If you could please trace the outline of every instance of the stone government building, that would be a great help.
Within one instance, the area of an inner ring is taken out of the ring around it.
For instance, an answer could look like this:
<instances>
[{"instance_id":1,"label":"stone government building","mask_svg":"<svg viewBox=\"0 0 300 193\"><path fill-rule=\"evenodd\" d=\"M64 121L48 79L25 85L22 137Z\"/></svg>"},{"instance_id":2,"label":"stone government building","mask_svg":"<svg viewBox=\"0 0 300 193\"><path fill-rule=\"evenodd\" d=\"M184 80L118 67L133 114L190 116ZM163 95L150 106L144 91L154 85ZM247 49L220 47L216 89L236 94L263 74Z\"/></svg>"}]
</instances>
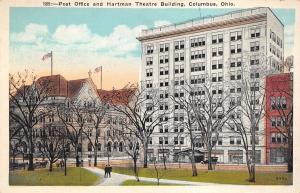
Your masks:
<instances>
[{"instance_id":1,"label":"stone government building","mask_svg":"<svg viewBox=\"0 0 300 193\"><path fill-rule=\"evenodd\" d=\"M104 102L112 97L112 91L108 91L97 89L91 78L72 80L66 80L62 75L54 75L41 77L36 82L48 81L51 82L51 89L47 96L47 100L38 108L45 108L42 106L47 105L51 106L53 103L63 105L68 105L68 101L80 101L85 108L89 109L90 104L97 100ZM108 108L100 126L99 142L97 146L98 153L98 157L106 157L109 150L111 157L123 157L127 155L124 151L124 143L118 134L121 126L120 121L128 121L119 113L114 111L110 108ZM37 125L33 128L33 140L35 144L34 151L34 157L41 157L41 137L43 130L43 128L48 126L63 129L65 126L58 115L54 110L54 113L40 118ZM93 157L93 150L85 133L80 136L80 141L78 149L80 158L84 159ZM95 136L95 130L91 120L87 119L84 127L84 131L93 141ZM71 158L75 158L74 148L70 145L67 151L68 151ZM22 151L26 154L28 150L27 144L24 140ZM122 92L127 92L127 90L120 89L113 92L118 92L118 96L122 96ZM65 118L70 120L75 119L67 112L63 112L66 113ZM11 128L17 125L11 122L10 127ZM115 104L122 100L113 100Z\"/></svg>"}]
</instances>

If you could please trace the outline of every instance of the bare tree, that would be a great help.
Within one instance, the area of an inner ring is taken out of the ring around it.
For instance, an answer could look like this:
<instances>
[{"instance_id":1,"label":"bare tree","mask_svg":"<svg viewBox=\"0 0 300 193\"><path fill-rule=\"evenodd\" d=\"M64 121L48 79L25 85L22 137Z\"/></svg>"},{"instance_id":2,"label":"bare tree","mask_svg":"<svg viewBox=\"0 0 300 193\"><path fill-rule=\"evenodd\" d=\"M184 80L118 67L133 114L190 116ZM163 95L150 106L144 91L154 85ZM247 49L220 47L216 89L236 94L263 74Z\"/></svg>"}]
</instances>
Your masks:
<instances>
[{"instance_id":1,"label":"bare tree","mask_svg":"<svg viewBox=\"0 0 300 193\"><path fill-rule=\"evenodd\" d=\"M184 94L180 95L179 93L175 93L171 98L174 102L176 107L174 108L177 109L182 109L186 115L186 120L183 115L179 118L178 119L176 115L174 119L176 121L180 121L181 123L176 125L181 126L188 132L188 133L190 141L190 145L191 151L190 159L192 167L192 176L196 176L198 175L196 166L195 157L195 140L196 136L195 131L193 126L196 120L194 116L193 107L194 93L189 93L188 88L189 90L189 86L185 86L187 87L183 87L182 93L186 92L185 93L189 96L184 96Z\"/></svg>"},{"instance_id":2,"label":"bare tree","mask_svg":"<svg viewBox=\"0 0 300 193\"><path fill-rule=\"evenodd\" d=\"M94 99L92 104L93 105L89 107L87 111L89 113L88 118L89 122L93 123L92 124L93 130L95 134L94 138L93 136L92 138L89 133L86 132L86 130L83 130L84 133L89 141L89 143L93 149L94 151L94 165L96 168L97 164L97 154L99 143L99 139L101 131L101 127L102 125L107 123L104 123L104 119L108 114L108 107L109 109L108 103L108 99L104 98L103 98L101 102L99 99Z\"/></svg>"},{"instance_id":3,"label":"bare tree","mask_svg":"<svg viewBox=\"0 0 300 193\"><path fill-rule=\"evenodd\" d=\"M260 67L243 67L241 71L241 79L236 84L239 89L241 94L239 95L240 99L238 102L237 112L231 114L230 121L227 125L231 130L236 132L241 137L246 155L246 160L249 176L249 181L255 182L255 174L256 152L256 148L258 141L258 137L257 132L259 125L261 121L264 116L264 112L265 94L263 82L265 76L267 72ZM249 135L250 137L250 147L249 144Z\"/></svg>"},{"instance_id":4,"label":"bare tree","mask_svg":"<svg viewBox=\"0 0 300 193\"><path fill-rule=\"evenodd\" d=\"M67 135L66 135L70 141L70 143L73 147L75 152L76 162L76 167L80 166L79 152L83 152L81 140L84 134L84 129L87 124L87 121L90 117L86 107L81 100L76 100L66 99L62 105L56 105L56 109L57 115L66 128Z\"/></svg>"},{"instance_id":5,"label":"bare tree","mask_svg":"<svg viewBox=\"0 0 300 193\"><path fill-rule=\"evenodd\" d=\"M193 171L193 176L197 175L197 171L195 167L195 140L199 138L203 140L203 143L208 154L208 169L212 171L212 158L211 156L213 147L215 146L223 126L228 120L232 111L236 108L236 105L229 105L230 92L229 94L228 90L227 85L223 83L222 88L214 83L218 81L213 79L210 81L210 77L207 77L205 82L194 87L194 82L191 81L191 84L187 82L182 88L185 93L185 97L178 97L174 96L173 99L184 111L188 119L184 120L185 128L188 132L191 143L191 159Z\"/></svg>"},{"instance_id":6,"label":"bare tree","mask_svg":"<svg viewBox=\"0 0 300 193\"><path fill-rule=\"evenodd\" d=\"M50 79L41 80L37 81L36 77L33 72L26 71L23 73L18 73L17 75L11 74L9 76L9 114L14 123L19 125L24 135L26 142L28 146L28 153L29 163L28 170L34 170L33 159L34 145L35 141L33 137L33 129L37 124L39 119L49 114L49 110L43 106L53 88L53 85ZM10 127L13 127L13 123Z\"/></svg>"},{"instance_id":7,"label":"bare tree","mask_svg":"<svg viewBox=\"0 0 300 193\"><path fill-rule=\"evenodd\" d=\"M128 123L124 122L126 121L122 121L122 130L118 130L119 134L120 133L122 141L124 142L124 150L129 157L133 160L133 170L137 181L139 181L138 170L137 163L140 153L140 142L138 138L130 131L126 130L126 127L123 126Z\"/></svg>"},{"instance_id":8,"label":"bare tree","mask_svg":"<svg viewBox=\"0 0 300 193\"><path fill-rule=\"evenodd\" d=\"M143 146L144 162L143 167L147 169L148 157L148 149L149 139L153 132L154 128L167 122L169 118L168 116L170 111L169 109L160 110L159 106L160 106L161 101L159 100L158 91L157 89L149 88L145 88L145 86L142 82L141 85L137 86L131 85L122 89L118 91L117 90L113 91L113 98L117 100L111 102L113 105L114 110L121 113L128 118L131 124L128 124L126 128L127 130L132 132L141 142Z\"/></svg>"},{"instance_id":9,"label":"bare tree","mask_svg":"<svg viewBox=\"0 0 300 193\"><path fill-rule=\"evenodd\" d=\"M157 180L157 184L159 187L160 183L160 179L164 177L162 176L164 176L166 171L164 170L159 170L157 165L157 161L155 159L153 162L155 174L155 176Z\"/></svg>"},{"instance_id":10,"label":"bare tree","mask_svg":"<svg viewBox=\"0 0 300 193\"><path fill-rule=\"evenodd\" d=\"M16 156L17 156L21 153L22 153L23 146L23 142L24 136L22 131L22 127L19 124L15 123L14 122L10 116L9 118L10 123L9 134L9 147L10 159L12 156L12 164L15 164L15 160ZM10 162L11 164L11 161Z\"/></svg>"},{"instance_id":11,"label":"bare tree","mask_svg":"<svg viewBox=\"0 0 300 193\"><path fill-rule=\"evenodd\" d=\"M62 157L64 149L64 141L65 135L63 135L63 134L60 127L54 126L51 124L43 128L43 132L41 136L41 146L40 150L43 155L44 156L49 160L50 168L49 166L49 171L52 172L53 167L53 163L55 163L58 159Z\"/></svg>"}]
</instances>

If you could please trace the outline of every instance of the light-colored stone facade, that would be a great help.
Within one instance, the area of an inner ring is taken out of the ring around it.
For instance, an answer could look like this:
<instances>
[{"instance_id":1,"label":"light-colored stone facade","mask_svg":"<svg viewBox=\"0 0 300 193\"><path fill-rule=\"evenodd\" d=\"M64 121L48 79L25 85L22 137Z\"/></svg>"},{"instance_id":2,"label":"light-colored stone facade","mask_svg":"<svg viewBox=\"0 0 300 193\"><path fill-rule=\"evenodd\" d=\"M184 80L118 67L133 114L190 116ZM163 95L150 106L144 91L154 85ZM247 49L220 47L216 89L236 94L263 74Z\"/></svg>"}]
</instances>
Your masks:
<instances>
[{"instance_id":1,"label":"light-colored stone facade","mask_svg":"<svg viewBox=\"0 0 300 193\"><path fill-rule=\"evenodd\" d=\"M272 11L268 8L253 8L232 12L224 15L185 22L183 23L143 30L141 36L136 38L141 42L142 58L140 72L140 81L147 83L152 83L153 87L158 88L162 94L168 93L169 97L178 88L180 88L180 82L176 87L175 82L185 81L190 83L192 79L204 78L221 77L222 80L215 84L223 87L226 81L235 84L235 82L230 80L230 74L236 74L237 75L241 73L241 66L250 66L251 60L254 62L258 61L261 68L268 70L268 72L276 73L283 70L282 64L284 53L283 41L284 43L284 26ZM175 121L171 120L164 128L156 128L152 136L152 142L149 147L150 151L150 157L153 156L160 160L160 148L168 149L166 154L170 162L174 161L173 153L181 149L189 148L189 139L186 132L175 126ZM231 131L224 129L221 134L223 140L215 146L213 152L213 156L217 156L220 163L245 163L246 159L241 144L237 144L237 135ZM259 139L259 143L256 148L258 153L259 163L265 163L265 124L262 118L257 133ZM175 137L183 137L182 143L174 144ZM163 100L173 107L172 100L168 97ZM235 67L231 66L232 61L235 61ZM233 144L230 143L230 137L234 140ZM163 139L163 144L158 143ZM165 145L165 139L168 141Z\"/></svg>"}]
</instances>

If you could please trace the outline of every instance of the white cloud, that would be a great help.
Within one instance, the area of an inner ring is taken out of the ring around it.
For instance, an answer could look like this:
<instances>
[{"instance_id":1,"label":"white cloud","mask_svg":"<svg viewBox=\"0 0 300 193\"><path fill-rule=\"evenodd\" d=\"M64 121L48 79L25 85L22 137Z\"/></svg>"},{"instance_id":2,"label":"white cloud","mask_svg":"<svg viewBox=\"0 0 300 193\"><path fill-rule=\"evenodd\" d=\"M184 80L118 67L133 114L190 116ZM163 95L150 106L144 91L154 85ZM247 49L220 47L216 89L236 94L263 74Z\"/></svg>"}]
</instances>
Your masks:
<instances>
[{"instance_id":1,"label":"white cloud","mask_svg":"<svg viewBox=\"0 0 300 193\"><path fill-rule=\"evenodd\" d=\"M172 23L166 20L156 20L158 21L154 21L154 27L159 27L172 24Z\"/></svg>"},{"instance_id":2,"label":"white cloud","mask_svg":"<svg viewBox=\"0 0 300 193\"><path fill-rule=\"evenodd\" d=\"M65 26L67 25L61 25L57 27L54 34L53 35L53 40L58 42L60 43L67 44L80 43L84 43L89 42L92 38L93 35L90 30L86 24L81 24L79 25L71 25Z\"/></svg>"},{"instance_id":3,"label":"white cloud","mask_svg":"<svg viewBox=\"0 0 300 193\"><path fill-rule=\"evenodd\" d=\"M32 43L38 43L45 39L48 33L48 29L47 25L36 24L34 23L30 23L25 27L25 31L24 32L16 33L12 33L11 35L11 39L13 42Z\"/></svg>"},{"instance_id":4,"label":"white cloud","mask_svg":"<svg viewBox=\"0 0 300 193\"><path fill-rule=\"evenodd\" d=\"M125 25L119 25L114 28L112 33L107 36L103 36L95 35L94 36L90 43L85 45L86 49L93 50L101 50L105 52L110 53L113 55L125 55L138 49L138 40L136 40L136 36L137 37L141 31L141 30L147 28L146 26L142 25L131 28Z\"/></svg>"},{"instance_id":5,"label":"white cloud","mask_svg":"<svg viewBox=\"0 0 300 193\"><path fill-rule=\"evenodd\" d=\"M140 33L144 29L148 26L141 25L131 28L126 25L119 25L115 27L111 33L105 36L102 36L96 33L94 33L90 30L86 24L82 24L78 25L70 25L68 26L64 25L58 26L54 33L52 37L55 42L60 44L51 45L59 49L68 50L72 50L95 51L101 52L101 54L118 55L127 55L139 49L138 42L136 38Z\"/></svg>"}]
</instances>

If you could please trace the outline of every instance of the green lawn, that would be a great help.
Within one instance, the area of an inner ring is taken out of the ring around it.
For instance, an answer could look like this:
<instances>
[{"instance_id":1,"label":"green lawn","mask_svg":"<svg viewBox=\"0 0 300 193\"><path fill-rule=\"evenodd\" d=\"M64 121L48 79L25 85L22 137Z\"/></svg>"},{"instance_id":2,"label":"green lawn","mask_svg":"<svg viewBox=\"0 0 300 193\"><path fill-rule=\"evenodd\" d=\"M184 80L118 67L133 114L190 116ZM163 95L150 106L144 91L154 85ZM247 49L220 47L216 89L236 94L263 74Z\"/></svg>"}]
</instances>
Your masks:
<instances>
[{"instance_id":1,"label":"green lawn","mask_svg":"<svg viewBox=\"0 0 300 193\"><path fill-rule=\"evenodd\" d=\"M169 179L189 181L198 182L206 182L226 184L253 185L292 185L292 173L256 173L256 183L251 183L247 181L248 177L248 173L245 171L212 171L198 170L198 176L194 177L191 176L191 169L181 169L168 169L167 170L161 169L159 170L160 178L165 179ZM155 178L156 174L154 168L139 168L139 177L146 177ZM130 175L133 175L132 169L128 168L113 168L113 172Z\"/></svg>"},{"instance_id":2,"label":"green lawn","mask_svg":"<svg viewBox=\"0 0 300 193\"><path fill-rule=\"evenodd\" d=\"M123 182L122 185L123 186L155 186L158 184L155 182L151 182L141 181L137 182L136 180L127 180ZM161 183L158 185L163 186L172 186L172 184L165 184Z\"/></svg>"},{"instance_id":3,"label":"green lawn","mask_svg":"<svg viewBox=\"0 0 300 193\"><path fill-rule=\"evenodd\" d=\"M93 185L100 180L100 177L93 173L82 168L68 168L67 173L68 171L67 176L64 176L64 171L61 170L57 168L56 168L51 172L50 172L46 169L40 169L33 171L14 171L10 172L9 179L9 184L12 185L18 185L41 186L54 186L75 185Z\"/></svg>"}]
</instances>

